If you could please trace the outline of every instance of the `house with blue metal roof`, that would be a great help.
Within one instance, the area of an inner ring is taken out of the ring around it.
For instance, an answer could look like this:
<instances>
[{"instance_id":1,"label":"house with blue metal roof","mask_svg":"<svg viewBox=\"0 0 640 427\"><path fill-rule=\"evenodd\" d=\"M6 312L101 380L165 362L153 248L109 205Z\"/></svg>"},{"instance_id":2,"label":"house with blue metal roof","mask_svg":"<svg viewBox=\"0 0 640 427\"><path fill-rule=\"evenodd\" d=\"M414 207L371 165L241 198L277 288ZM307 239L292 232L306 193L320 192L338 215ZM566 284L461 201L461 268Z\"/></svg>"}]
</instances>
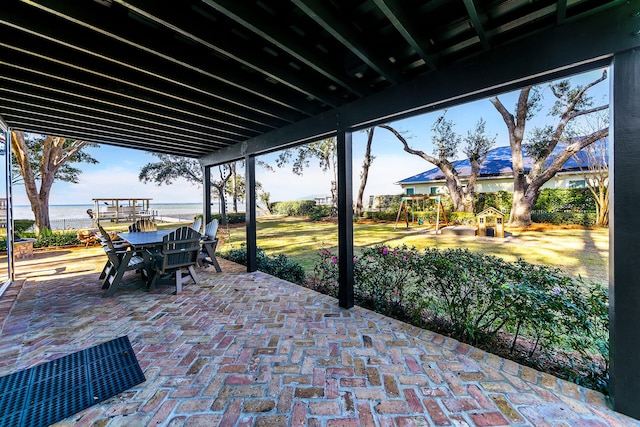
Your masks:
<instances>
[{"instance_id":1,"label":"house with blue metal roof","mask_svg":"<svg viewBox=\"0 0 640 427\"><path fill-rule=\"evenodd\" d=\"M490 150L481 166L480 173L476 182L476 193L489 193L501 191L513 192L513 172L511 160L511 150L509 146L502 146ZM556 176L545 184L543 188L585 188L589 177L587 155L582 151L570 158ZM396 182L402 187L402 192L407 195L420 194L429 194L433 195L447 193L444 176L440 169L436 167ZM471 166L468 158L452 162L463 183L471 175ZM530 170L534 160L523 151L523 156L525 175ZM605 160L608 164L608 139L604 138L593 144L605 148ZM565 147L558 146L554 152L560 153ZM552 154L547 161L549 165L556 157Z\"/></svg>"}]
</instances>

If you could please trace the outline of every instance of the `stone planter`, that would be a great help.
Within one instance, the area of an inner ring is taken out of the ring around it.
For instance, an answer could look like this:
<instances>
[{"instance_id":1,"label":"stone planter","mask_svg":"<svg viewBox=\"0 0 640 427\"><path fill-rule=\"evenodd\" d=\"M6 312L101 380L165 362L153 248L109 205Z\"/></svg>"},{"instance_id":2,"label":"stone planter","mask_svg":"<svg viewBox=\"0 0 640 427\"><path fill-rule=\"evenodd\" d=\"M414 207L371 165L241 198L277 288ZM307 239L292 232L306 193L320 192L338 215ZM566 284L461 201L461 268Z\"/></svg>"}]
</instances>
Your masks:
<instances>
[{"instance_id":1,"label":"stone planter","mask_svg":"<svg viewBox=\"0 0 640 427\"><path fill-rule=\"evenodd\" d=\"M33 238L22 238L22 239L14 241L14 255L15 259L20 259L29 258L33 256L33 250L34 252L33 243L37 240Z\"/></svg>"}]
</instances>

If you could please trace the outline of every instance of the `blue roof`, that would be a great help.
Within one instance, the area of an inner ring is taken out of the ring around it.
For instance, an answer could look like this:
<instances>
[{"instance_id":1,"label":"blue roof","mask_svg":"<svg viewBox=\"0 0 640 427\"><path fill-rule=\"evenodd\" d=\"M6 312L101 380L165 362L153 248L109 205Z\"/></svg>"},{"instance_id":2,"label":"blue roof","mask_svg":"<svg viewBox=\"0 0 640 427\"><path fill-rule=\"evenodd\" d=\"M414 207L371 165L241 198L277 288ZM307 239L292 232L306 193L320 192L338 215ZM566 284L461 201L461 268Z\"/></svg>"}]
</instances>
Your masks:
<instances>
[{"instance_id":1,"label":"blue roof","mask_svg":"<svg viewBox=\"0 0 640 427\"><path fill-rule=\"evenodd\" d=\"M511 161L511 151L509 146L505 146L495 148L489 151L486 158L482 164L479 177L512 176L513 172ZM437 167L404 179L398 182L398 184L405 184L427 182L439 180L443 180L444 176L440 169ZM578 162L573 156L566 161L562 169L558 172L564 172L579 171L581 166L586 169L587 163L587 158L581 150L576 157L578 157ZM471 173L470 161L467 159L452 162L460 177L468 177ZM525 172L530 170L534 160L523 152L523 160ZM550 164L555 158L565 147L558 146L547 160L546 165ZM609 139L603 138L593 144L607 144ZM608 147L607 149L607 159L608 157Z\"/></svg>"}]
</instances>

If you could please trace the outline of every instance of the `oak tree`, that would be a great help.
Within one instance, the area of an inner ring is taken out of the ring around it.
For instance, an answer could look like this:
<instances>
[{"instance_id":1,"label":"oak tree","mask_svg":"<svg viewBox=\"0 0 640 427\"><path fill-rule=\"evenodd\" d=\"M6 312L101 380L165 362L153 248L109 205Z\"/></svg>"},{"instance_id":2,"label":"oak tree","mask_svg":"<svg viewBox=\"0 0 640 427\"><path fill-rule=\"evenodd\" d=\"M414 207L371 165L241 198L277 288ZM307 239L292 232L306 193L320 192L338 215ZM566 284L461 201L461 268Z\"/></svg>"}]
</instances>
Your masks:
<instances>
[{"instance_id":1,"label":"oak tree","mask_svg":"<svg viewBox=\"0 0 640 427\"><path fill-rule=\"evenodd\" d=\"M97 163L99 162L82 149L97 146L82 140L70 139L48 135L26 134L21 131L12 131L11 146L13 160L16 164L35 218L36 234L51 229L49 213L49 201L53 184L56 180L74 183L78 183L81 170L72 165L76 163Z\"/></svg>"},{"instance_id":2,"label":"oak tree","mask_svg":"<svg viewBox=\"0 0 640 427\"><path fill-rule=\"evenodd\" d=\"M556 99L550 114L557 119L557 124L535 128L525 143L525 125L541 108L542 97L539 87L527 86L520 91L514 113L510 112L497 96L489 99L501 116L508 129L513 171L513 200L509 223L516 226L527 226L531 224L531 210L543 185L555 176L569 158L584 148L608 135L608 127L577 137L566 132L572 122L579 118L608 109L608 105L593 106L593 100L587 91L607 79L606 69L599 78L583 86L572 87L567 79L550 85L550 90ZM533 163L527 172L525 167L523 151L533 159Z\"/></svg>"}]
</instances>

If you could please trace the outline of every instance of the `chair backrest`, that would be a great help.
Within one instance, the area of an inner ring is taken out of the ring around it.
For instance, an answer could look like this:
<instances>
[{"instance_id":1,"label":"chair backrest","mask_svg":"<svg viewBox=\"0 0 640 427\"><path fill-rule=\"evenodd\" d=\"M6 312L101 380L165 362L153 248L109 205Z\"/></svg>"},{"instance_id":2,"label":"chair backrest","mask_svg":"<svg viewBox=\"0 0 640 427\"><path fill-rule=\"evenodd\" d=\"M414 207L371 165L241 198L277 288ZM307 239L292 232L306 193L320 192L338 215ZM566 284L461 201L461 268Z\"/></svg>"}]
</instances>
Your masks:
<instances>
[{"instance_id":1,"label":"chair backrest","mask_svg":"<svg viewBox=\"0 0 640 427\"><path fill-rule=\"evenodd\" d=\"M213 220L206 224L205 230L204 234L206 239L215 240L219 224L217 219L213 219Z\"/></svg>"},{"instance_id":2,"label":"chair backrest","mask_svg":"<svg viewBox=\"0 0 640 427\"><path fill-rule=\"evenodd\" d=\"M129 226L129 232L138 232L157 231L157 224L153 221L149 219L137 219L133 224Z\"/></svg>"},{"instance_id":3,"label":"chair backrest","mask_svg":"<svg viewBox=\"0 0 640 427\"><path fill-rule=\"evenodd\" d=\"M200 241L201 235L190 227L184 226L172 232L163 238L163 242L162 253L163 257L162 264L162 272L187 266L196 264L198 255L200 251Z\"/></svg>"},{"instance_id":4,"label":"chair backrest","mask_svg":"<svg viewBox=\"0 0 640 427\"><path fill-rule=\"evenodd\" d=\"M106 245L107 248L113 250L114 246L110 236L100 224L98 224L98 226L101 236L101 241L104 247Z\"/></svg>"},{"instance_id":5,"label":"chair backrest","mask_svg":"<svg viewBox=\"0 0 640 427\"><path fill-rule=\"evenodd\" d=\"M197 217L191 226L192 229L199 233L201 232L202 224L203 221L202 217Z\"/></svg>"}]
</instances>

